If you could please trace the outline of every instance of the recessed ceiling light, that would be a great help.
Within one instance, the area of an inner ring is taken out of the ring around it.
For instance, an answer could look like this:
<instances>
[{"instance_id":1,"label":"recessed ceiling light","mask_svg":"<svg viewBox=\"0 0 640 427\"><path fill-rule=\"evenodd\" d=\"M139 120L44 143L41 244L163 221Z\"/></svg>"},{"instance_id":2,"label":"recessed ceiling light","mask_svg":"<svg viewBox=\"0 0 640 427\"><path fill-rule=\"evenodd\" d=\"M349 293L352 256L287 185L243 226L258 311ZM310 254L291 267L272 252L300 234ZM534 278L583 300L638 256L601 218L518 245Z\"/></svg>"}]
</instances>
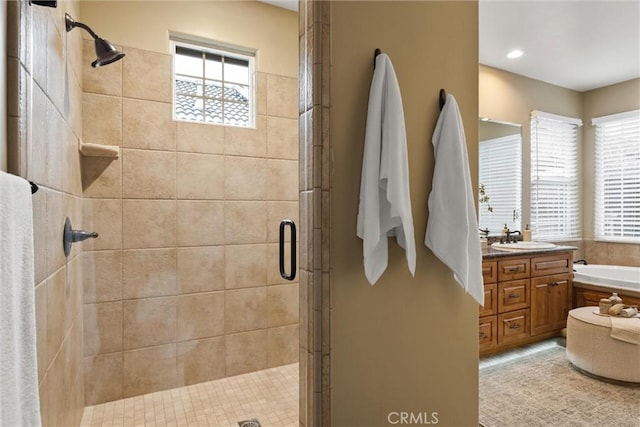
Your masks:
<instances>
[{"instance_id":1,"label":"recessed ceiling light","mask_svg":"<svg viewBox=\"0 0 640 427\"><path fill-rule=\"evenodd\" d=\"M507 54L507 58L512 59L518 58L522 56L524 53L524 52L518 49L514 49Z\"/></svg>"}]
</instances>

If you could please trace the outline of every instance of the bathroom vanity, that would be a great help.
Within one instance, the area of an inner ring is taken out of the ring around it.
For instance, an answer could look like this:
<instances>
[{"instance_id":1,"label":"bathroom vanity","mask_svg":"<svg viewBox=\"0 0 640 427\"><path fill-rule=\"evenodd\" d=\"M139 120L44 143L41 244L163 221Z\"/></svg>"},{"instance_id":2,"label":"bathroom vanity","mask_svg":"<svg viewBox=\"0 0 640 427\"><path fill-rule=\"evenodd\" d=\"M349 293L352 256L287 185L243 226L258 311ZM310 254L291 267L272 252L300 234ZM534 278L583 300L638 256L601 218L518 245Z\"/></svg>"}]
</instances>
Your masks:
<instances>
[{"instance_id":1,"label":"bathroom vanity","mask_svg":"<svg viewBox=\"0 0 640 427\"><path fill-rule=\"evenodd\" d=\"M571 307L573 267L573 251L577 248L568 246L558 246L548 250L513 252L503 252L490 248L483 252L483 272L485 296L485 306L479 309L479 348L481 356L556 336L566 325L567 314Z\"/></svg>"}]
</instances>

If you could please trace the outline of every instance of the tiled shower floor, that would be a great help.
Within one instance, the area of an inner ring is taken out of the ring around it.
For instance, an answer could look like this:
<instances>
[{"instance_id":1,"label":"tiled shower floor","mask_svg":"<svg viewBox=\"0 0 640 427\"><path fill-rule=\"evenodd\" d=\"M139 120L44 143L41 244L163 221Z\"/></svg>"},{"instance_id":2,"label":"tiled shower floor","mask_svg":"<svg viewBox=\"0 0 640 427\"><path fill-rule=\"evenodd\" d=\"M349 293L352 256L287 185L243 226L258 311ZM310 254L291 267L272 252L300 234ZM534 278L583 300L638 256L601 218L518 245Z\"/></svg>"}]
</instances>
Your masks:
<instances>
[{"instance_id":1,"label":"tiled shower floor","mask_svg":"<svg viewBox=\"0 0 640 427\"><path fill-rule=\"evenodd\" d=\"M205 426L238 427L238 422L255 418L265 427L273 426L282 427L299 425L298 407L299 401L298 363L266 370L134 397L88 407L84 410L81 427L114 426L128 427L141 426Z\"/></svg>"}]
</instances>

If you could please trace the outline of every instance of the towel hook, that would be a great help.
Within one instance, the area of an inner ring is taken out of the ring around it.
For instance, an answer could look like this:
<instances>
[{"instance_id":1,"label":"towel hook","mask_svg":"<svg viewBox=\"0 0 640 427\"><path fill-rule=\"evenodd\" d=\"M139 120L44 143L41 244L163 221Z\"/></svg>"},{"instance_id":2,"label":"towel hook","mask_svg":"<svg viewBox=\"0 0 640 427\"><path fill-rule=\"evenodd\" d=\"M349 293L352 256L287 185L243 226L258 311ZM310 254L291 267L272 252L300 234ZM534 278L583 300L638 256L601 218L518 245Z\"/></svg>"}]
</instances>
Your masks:
<instances>
[{"instance_id":1,"label":"towel hook","mask_svg":"<svg viewBox=\"0 0 640 427\"><path fill-rule=\"evenodd\" d=\"M376 64L376 60L377 56L381 54L381 49L377 48L376 48L374 52L374 56L373 65L374 70L375 70Z\"/></svg>"},{"instance_id":2,"label":"towel hook","mask_svg":"<svg viewBox=\"0 0 640 427\"><path fill-rule=\"evenodd\" d=\"M439 96L439 106L440 110L442 110L446 102L447 95L445 89L440 89Z\"/></svg>"},{"instance_id":3,"label":"towel hook","mask_svg":"<svg viewBox=\"0 0 640 427\"><path fill-rule=\"evenodd\" d=\"M38 185L34 182L33 181L29 181L31 188L31 194L35 194L39 189Z\"/></svg>"}]
</instances>

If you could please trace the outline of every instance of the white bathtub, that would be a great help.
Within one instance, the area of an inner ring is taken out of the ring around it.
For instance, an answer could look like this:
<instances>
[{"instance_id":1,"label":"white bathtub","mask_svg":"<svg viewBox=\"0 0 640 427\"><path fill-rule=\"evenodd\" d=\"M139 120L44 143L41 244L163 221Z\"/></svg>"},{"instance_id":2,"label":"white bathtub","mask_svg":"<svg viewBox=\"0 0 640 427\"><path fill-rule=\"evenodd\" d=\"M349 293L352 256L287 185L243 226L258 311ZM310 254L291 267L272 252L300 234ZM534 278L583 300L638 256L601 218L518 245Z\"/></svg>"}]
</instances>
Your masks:
<instances>
[{"instance_id":1,"label":"white bathtub","mask_svg":"<svg viewBox=\"0 0 640 427\"><path fill-rule=\"evenodd\" d=\"M633 267L606 265L588 265L574 264L574 284L592 285L584 287L592 287L603 288L604 291L618 292L622 291L627 294L640 297L640 267Z\"/></svg>"}]
</instances>

